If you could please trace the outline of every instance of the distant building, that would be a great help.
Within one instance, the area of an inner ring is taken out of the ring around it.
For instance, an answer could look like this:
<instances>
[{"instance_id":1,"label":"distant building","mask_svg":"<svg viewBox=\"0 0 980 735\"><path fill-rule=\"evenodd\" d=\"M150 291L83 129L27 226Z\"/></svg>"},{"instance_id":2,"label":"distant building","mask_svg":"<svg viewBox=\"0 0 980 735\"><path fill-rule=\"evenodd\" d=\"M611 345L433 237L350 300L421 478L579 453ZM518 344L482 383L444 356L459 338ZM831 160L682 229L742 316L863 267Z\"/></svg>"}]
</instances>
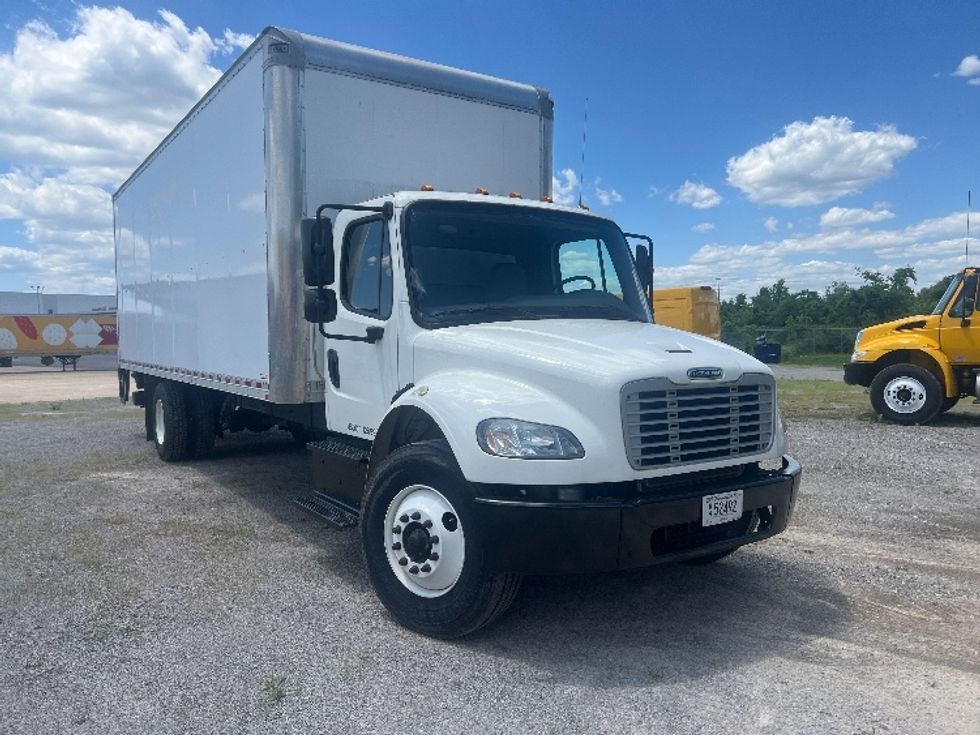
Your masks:
<instances>
[{"instance_id":1,"label":"distant building","mask_svg":"<svg viewBox=\"0 0 980 735\"><path fill-rule=\"evenodd\" d=\"M0 314L61 314L114 312L116 308L116 297L112 295L68 294L54 294L27 292L0 291Z\"/></svg>"}]
</instances>

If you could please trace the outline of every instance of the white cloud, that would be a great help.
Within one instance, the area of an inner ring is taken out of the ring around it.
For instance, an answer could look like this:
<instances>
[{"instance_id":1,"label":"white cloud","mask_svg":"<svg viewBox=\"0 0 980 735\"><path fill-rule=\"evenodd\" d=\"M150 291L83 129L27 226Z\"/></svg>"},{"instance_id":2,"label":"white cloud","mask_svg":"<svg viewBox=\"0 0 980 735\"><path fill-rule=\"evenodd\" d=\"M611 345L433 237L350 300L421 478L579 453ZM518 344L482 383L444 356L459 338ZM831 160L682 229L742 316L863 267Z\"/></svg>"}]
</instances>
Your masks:
<instances>
[{"instance_id":1,"label":"white cloud","mask_svg":"<svg viewBox=\"0 0 980 735\"><path fill-rule=\"evenodd\" d=\"M610 206L613 204L620 203L624 200L622 196L615 188L608 190L604 189L600 187L601 179L597 178L595 181L594 190L596 196L604 206Z\"/></svg>"},{"instance_id":2,"label":"white cloud","mask_svg":"<svg viewBox=\"0 0 980 735\"><path fill-rule=\"evenodd\" d=\"M727 163L727 182L740 190L753 202L791 207L819 204L862 190L893 173L895 162L916 148L917 142L913 137L900 133L893 126L885 125L874 131L854 131L852 121L845 117L816 117L809 123L798 121L786 126L781 134L739 156L730 158Z\"/></svg>"},{"instance_id":3,"label":"white cloud","mask_svg":"<svg viewBox=\"0 0 980 735\"><path fill-rule=\"evenodd\" d=\"M4 245L0 253L0 270L22 273L53 291L63 288L108 292L114 290L110 191L128 175L221 74L212 63L217 56L234 53L251 43L251 37L228 30L214 38L201 28L189 29L177 15L163 10L154 21L140 20L123 8L78 7L68 33L63 37L42 21L30 21L16 32L12 50L0 53L0 156L8 168L0 174L0 219L23 221L24 243Z\"/></svg>"},{"instance_id":4,"label":"white cloud","mask_svg":"<svg viewBox=\"0 0 980 735\"><path fill-rule=\"evenodd\" d=\"M980 58L976 54L972 54L963 58L958 67L953 73L953 75L968 78L968 84L975 85L980 85Z\"/></svg>"},{"instance_id":5,"label":"white cloud","mask_svg":"<svg viewBox=\"0 0 980 735\"><path fill-rule=\"evenodd\" d=\"M906 227L880 230L844 226L807 235L791 235L757 242L729 244L710 243L698 249L685 264L677 266L657 266L657 286L711 285L719 272L725 274L726 292L755 294L762 285L770 285L782 278L792 290L809 289L822 290L835 280L858 286L861 282L856 269L870 269L888 273L906 265L914 266L921 286L931 284L963 267L965 212L954 212L942 217L927 219ZM980 250L974 239L971 251Z\"/></svg>"},{"instance_id":6,"label":"white cloud","mask_svg":"<svg viewBox=\"0 0 980 735\"><path fill-rule=\"evenodd\" d=\"M718 206L722 201L721 195L709 186L686 180L679 188L670 195L670 200L682 204L687 204L697 209L706 209Z\"/></svg>"},{"instance_id":7,"label":"white cloud","mask_svg":"<svg viewBox=\"0 0 980 735\"><path fill-rule=\"evenodd\" d=\"M573 205L578 202L579 182L577 175L572 168L565 168L559 172L559 176L553 176L552 182L553 200L556 204L567 206Z\"/></svg>"},{"instance_id":8,"label":"white cloud","mask_svg":"<svg viewBox=\"0 0 980 735\"><path fill-rule=\"evenodd\" d=\"M707 233L712 231L716 229L715 224L707 222L694 225L691 230L698 233Z\"/></svg>"},{"instance_id":9,"label":"white cloud","mask_svg":"<svg viewBox=\"0 0 980 735\"><path fill-rule=\"evenodd\" d=\"M822 228L843 227L851 227L871 224L891 219L896 215L882 203L876 203L872 209L854 208L833 207L821 215L820 224Z\"/></svg>"},{"instance_id":10,"label":"white cloud","mask_svg":"<svg viewBox=\"0 0 980 735\"><path fill-rule=\"evenodd\" d=\"M779 228L779 220L771 215L763 221L763 225L766 230L771 233L775 233Z\"/></svg>"}]
</instances>

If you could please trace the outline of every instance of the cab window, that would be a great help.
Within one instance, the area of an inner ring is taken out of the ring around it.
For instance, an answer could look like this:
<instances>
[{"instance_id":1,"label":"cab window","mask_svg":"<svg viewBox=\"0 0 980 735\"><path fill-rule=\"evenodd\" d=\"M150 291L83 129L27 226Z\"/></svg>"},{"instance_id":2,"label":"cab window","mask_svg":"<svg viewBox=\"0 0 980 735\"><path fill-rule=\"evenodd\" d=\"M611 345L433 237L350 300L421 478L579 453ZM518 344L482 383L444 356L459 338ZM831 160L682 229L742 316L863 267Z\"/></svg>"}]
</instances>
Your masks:
<instances>
[{"instance_id":1,"label":"cab window","mask_svg":"<svg viewBox=\"0 0 980 735\"><path fill-rule=\"evenodd\" d=\"M342 263L342 300L347 308L355 312L384 319L390 317L392 300L392 276L388 238L384 236L384 222L380 219L372 219L350 226L345 236Z\"/></svg>"},{"instance_id":2,"label":"cab window","mask_svg":"<svg viewBox=\"0 0 980 735\"><path fill-rule=\"evenodd\" d=\"M977 308L977 286L978 280L975 275L966 279L963 287L953 303L949 310L949 316L957 318L962 318L971 316Z\"/></svg>"}]
</instances>

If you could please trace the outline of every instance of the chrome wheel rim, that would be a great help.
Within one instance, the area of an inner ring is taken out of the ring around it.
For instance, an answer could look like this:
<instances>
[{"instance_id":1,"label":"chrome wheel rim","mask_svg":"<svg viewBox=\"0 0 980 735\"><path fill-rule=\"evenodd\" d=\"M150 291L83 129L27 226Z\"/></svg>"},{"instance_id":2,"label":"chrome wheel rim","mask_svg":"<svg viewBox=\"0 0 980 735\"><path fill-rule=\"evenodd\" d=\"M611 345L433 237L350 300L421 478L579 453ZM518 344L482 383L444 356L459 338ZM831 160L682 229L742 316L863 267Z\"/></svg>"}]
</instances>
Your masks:
<instances>
[{"instance_id":1,"label":"chrome wheel rim","mask_svg":"<svg viewBox=\"0 0 980 735\"><path fill-rule=\"evenodd\" d=\"M909 414L917 412L925 406L927 398L927 390L921 382L908 376L902 376L889 381L884 388L883 395L884 401L887 407L896 413Z\"/></svg>"},{"instance_id":2,"label":"chrome wheel rim","mask_svg":"<svg viewBox=\"0 0 980 735\"><path fill-rule=\"evenodd\" d=\"M158 445L163 445L165 440L165 433L164 407L161 399L156 399L154 406L154 424L156 441Z\"/></svg>"},{"instance_id":3,"label":"chrome wheel rim","mask_svg":"<svg viewBox=\"0 0 980 735\"><path fill-rule=\"evenodd\" d=\"M464 531L457 512L450 501L435 489L422 485L413 485L405 488L395 495L386 511L383 531L386 557L395 576L403 586L420 597L433 598L446 594L454 587L462 572L465 560L465 542Z\"/></svg>"}]
</instances>

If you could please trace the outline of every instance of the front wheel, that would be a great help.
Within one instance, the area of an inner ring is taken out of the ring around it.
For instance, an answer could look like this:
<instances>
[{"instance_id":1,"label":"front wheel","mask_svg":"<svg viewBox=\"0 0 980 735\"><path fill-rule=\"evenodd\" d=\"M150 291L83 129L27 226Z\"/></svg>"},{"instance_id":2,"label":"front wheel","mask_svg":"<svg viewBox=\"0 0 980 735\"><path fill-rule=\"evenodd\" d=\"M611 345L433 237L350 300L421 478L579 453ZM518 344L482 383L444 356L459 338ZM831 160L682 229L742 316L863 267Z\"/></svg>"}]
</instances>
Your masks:
<instances>
[{"instance_id":1,"label":"front wheel","mask_svg":"<svg viewBox=\"0 0 980 735\"><path fill-rule=\"evenodd\" d=\"M472 495L448 447L443 442L422 442L397 449L380 464L369 482L362 509L361 536L369 576L382 603L400 624L419 633L439 638L458 638L491 623L509 607L520 585L520 576L492 572L485 557L486 540L472 510Z\"/></svg>"},{"instance_id":2,"label":"front wheel","mask_svg":"<svg viewBox=\"0 0 980 735\"><path fill-rule=\"evenodd\" d=\"M937 416L942 409L944 398L942 386L933 374L924 368L909 364L899 364L887 367L880 371L873 380L870 387L870 394L872 406L876 412L892 422L906 425L927 423Z\"/></svg>"}]
</instances>

